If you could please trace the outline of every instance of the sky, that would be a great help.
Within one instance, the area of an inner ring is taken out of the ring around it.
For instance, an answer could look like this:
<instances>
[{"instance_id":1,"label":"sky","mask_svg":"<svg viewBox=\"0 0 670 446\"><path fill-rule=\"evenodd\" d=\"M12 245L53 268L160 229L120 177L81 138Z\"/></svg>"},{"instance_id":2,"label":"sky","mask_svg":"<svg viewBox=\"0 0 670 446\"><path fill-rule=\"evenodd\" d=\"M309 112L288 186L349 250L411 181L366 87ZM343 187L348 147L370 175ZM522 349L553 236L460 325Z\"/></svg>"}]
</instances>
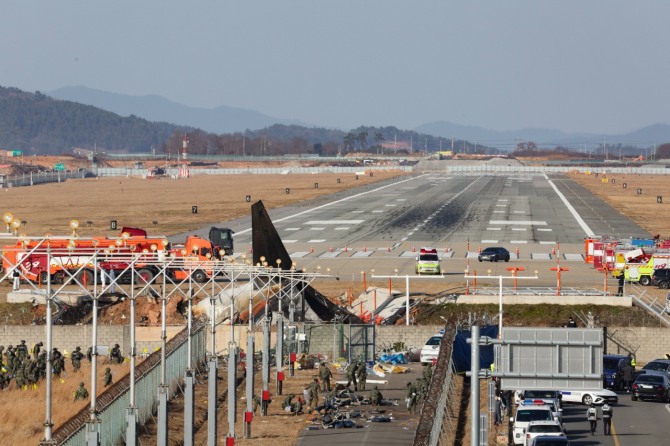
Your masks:
<instances>
[{"instance_id":1,"label":"sky","mask_svg":"<svg viewBox=\"0 0 670 446\"><path fill-rule=\"evenodd\" d=\"M503 131L537 127L573 132L621 134L655 123L670 123L670 26L670 0L459 0L240 0L236 1L198 0L66 0L60 1L0 0L0 86L46 92L68 86L80 86L132 96L157 95L188 106L209 108L227 106L254 110L277 118L294 119L314 125L349 129L361 126L395 126L406 130L439 120Z\"/></svg>"}]
</instances>

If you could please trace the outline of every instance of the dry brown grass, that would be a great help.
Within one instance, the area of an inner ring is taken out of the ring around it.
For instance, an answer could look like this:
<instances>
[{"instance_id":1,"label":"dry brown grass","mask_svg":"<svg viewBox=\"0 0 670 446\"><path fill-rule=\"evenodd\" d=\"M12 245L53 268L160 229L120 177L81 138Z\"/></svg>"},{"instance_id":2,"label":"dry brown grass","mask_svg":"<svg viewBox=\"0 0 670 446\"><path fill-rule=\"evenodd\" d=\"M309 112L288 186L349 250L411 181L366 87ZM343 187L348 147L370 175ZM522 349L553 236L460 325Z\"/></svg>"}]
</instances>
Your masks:
<instances>
[{"instance_id":1,"label":"dry brown grass","mask_svg":"<svg viewBox=\"0 0 670 446\"><path fill-rule=\"evenodd\" d=\"M16 388L16 384L13 380L8 390L0 391L0 437L8 444L19 446L37 445L44 437L44 425L46 409L46 384L43 380L38 385L38 390L20 390ZM90 405L90 400L73 402L74 393L80 382L84 382L90 394L91 365L86 360L82 361L81 369L77 373L73 373L70 361L66 360L66 373L62 375L62 381L54 379L52 389L52 417L55 429L76 413ZM103 364L104 359L99 359L97 371L98 394L104 393L104 370L108 365L112 370L114 382L129 372L128 362L120 365L110 364Z\"/></svg>"},{"instance_id":2,"label":"dry brown grass","mask_svg":"<svg viewBox=\"0 0 670 446\"><path fill-rule=\"evenodd\" d=\"M165 178L150 180L131 177L69 180L61 183L5 189L0 189L2 206L1 213L10 212L18 219L28 222L20 231L35 236L51 233L55 235L69 234L69 222L74 218L82 224L78 234L83 236L102 235L118 235L122 226L143 227L151 233L169 235L192 230L247 215L250 211L250 204L245 201L246 195L251 195L251 203L261 199L268 209L279 207L328 194L377 182L400 175L399 171L384 172L374 172L374 176L365 175L356 180L354 173L340 174L329 173L311 174L264 175L198 175L188 179L176 180ZM119 231L110 231L110 220L117 220ZM192 206L198 206L198 214L192 214ZM87 227L86 221L94 222L91 227ZM152 221L158 221L158 226L153 228ZM286 188L290 188L290 194L286 194Z\"/></svg>"},{"instance_id":3,"label":"dry brown grass","mask_svg":"<svg viewBox=\"0 0 670 446\"><path fill-rule=\"evenodd\" d=\"M571 174L570 177L628 217L652 234L658 234L664 238L670 238L670 176L661 176L630 174L626 175L620 174L616 175L610 174L595 176L595 174ZM657 203L657 196L663 196L663 203ZM637 194L638 189L642 189L642 194ZM625 182L627 187L622 187Z\"/></svg>"}]
</instances>

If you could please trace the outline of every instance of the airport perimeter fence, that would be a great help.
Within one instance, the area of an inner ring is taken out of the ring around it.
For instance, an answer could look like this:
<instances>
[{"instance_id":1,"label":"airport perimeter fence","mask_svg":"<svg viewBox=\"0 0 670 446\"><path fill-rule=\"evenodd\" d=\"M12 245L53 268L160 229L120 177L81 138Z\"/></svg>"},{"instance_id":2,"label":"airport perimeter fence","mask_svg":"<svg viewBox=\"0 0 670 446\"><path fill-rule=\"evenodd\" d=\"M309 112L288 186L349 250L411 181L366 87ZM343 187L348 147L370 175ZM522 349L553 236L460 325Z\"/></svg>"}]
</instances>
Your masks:
<instances>
[{"instance_id":1,"label":"airport perimeter fence","mask_svg":"<svg viewBox=\"0 0 670 446\"><path fill-rule=\"evenodd\" d=\"M100 425L100 446L114 446L124 443L127 423L127 410L130 404L129 393L130 377L128 373L97 398L98 418ZM144 425L157 410L158 388L161 382L161 351L157 350L136 366L135 401L140 426ZM170 389L170 395L175 392L187 366L188 344L188 327L168 341L166 348L166 382ZM88 406L64 423L53 434L53 438L57 445L78 446L86 444L87 424L90 419L90 409ZM192 347L191 354L192 364L196 367L206 359L206 338L207 318L201 317L194 321L192 327Z\"/></svg>"},{"instance_id":2,"label":"airport perimeter fence","mask_svg":"<svg viewBox=\"0 0 670 446\"><path fill-rule=\"evenodd\" d=\"M454 409L455 385L455 377L452 355L454 341L456 334L456 325L445 326L445 332L441 341L439 354L434 368L430 386L424 401L418 426L415 434L413 446L428 446L449 445L453 444L455 432L455 423L458 418L458 410Z\"/></svg>"},{"instance_id":3,"label":"airport perimeter fence","mask_svg":"<svg viewBox=\"0 0 670 446\"><path fill-rule=\"evenodd\" d=\"M579 172L584 173L588 172L602 174L600 173L623 174L670 175L670 168L660 167L626 167L604 166L595 167L573 166L525 166L515 165L505 166L490 164L472 165L474 164L460 165L447 165L443 168L450 173L488 172L497 173L514 173L518 174L531 173L558 173Z\"/></svg>"},{"instance_id":4,"label":"airport perimeter fence","mask_svg":"<svg viewBox=\"0 0 670 446\"><path fill-rule=\"evenodd\" d=\"M7 188L29 186L40 184L53 183L64 181L67 179L79 179L86 178L86 174L90 172L83 170L85 171L65 171L34 173L26 173L19 175L9 175L4 177L0 176L0 188Z\"/></svg>"},{"instance_id":5,"label":"airport perimeter fence","mask_svg":"<svg viewBox=\"0 0 670 446\"><path fill-rule=\"evenodd\" d=\"M390 165L388 166L367 166L353 167L331 166L301 167L279 168L188 168L188 172L189 176L203 175L224 175L247 174L306 174L329 173L356 174L364 171L368 173L378 171L397 171L410 172L413 170L412 166L406 166ZM108 176L116 177L121 176L147 176L149 170L144 168L140 169L132 168L103 168L100 167L95 170L96 175L103 177ZM170 168L166 170L166 176L176 178L180 176L180 169L174 168Z\"/></svg>"}]
</instances>

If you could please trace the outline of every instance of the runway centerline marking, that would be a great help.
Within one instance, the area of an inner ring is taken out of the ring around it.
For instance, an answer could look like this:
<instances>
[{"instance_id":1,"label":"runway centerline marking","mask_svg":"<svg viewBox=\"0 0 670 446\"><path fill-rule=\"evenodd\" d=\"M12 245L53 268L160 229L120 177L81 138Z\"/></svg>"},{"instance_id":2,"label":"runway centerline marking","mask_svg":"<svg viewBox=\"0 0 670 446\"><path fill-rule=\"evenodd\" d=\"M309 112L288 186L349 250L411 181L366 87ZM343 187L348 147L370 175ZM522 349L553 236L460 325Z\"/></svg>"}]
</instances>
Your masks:
<instances>
[{"instance_id":1,"label":"runway centerline marking","mask_svg":"<svg viewBox=\"0 0 670 446\"><path fill-rule=\"evenodd\" d=\"M553 182L549 178L545 173L544 176L545 178L556 193L566 206L575 219L587 236L591 237L594 236L594 233L577 212L567 199L558 189Z\"/></svg>"}]
</instances>

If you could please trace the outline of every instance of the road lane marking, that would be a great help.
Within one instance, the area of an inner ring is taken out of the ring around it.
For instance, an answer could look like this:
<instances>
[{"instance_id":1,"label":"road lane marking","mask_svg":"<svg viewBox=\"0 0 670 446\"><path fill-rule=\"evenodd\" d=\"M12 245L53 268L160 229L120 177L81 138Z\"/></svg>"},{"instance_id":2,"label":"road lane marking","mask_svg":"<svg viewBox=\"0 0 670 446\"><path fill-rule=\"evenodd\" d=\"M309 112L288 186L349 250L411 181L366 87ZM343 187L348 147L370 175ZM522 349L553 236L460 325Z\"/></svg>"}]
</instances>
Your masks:
<instances>
[{"instance_id":1,"label":"road lane marking","mask_svg":"<svg viewBox=\"0 0 670 446\"><path fill-rule=\"evenodd\" d=\"M546 221L524 220L491 220L488 224L497 225L514 225L535 226L545 226L547 225Z\"/></svg>"},{"instance_id":2,"label":"road lane marking","mask_svg":"<svg viewBox=\"0 0 670 446\"><path fill-rule=\"evenodd\" d=\"M304 223L307 225L338 225L343 224L341 225L350 224L359 224L364 222L366 220L312 220Z\"/></svg>"},{"instance_id":3,"label":"road lane marking","mask_svg":"<svg viewBox=\"0 0 670 446\"><path fill-rule=\"evenodd\" d=\"M615 446L620 446L620 445L614 424L614 420L611 420L611 424L610 428L614 443Z\"/></svg>"}]
</instances>

